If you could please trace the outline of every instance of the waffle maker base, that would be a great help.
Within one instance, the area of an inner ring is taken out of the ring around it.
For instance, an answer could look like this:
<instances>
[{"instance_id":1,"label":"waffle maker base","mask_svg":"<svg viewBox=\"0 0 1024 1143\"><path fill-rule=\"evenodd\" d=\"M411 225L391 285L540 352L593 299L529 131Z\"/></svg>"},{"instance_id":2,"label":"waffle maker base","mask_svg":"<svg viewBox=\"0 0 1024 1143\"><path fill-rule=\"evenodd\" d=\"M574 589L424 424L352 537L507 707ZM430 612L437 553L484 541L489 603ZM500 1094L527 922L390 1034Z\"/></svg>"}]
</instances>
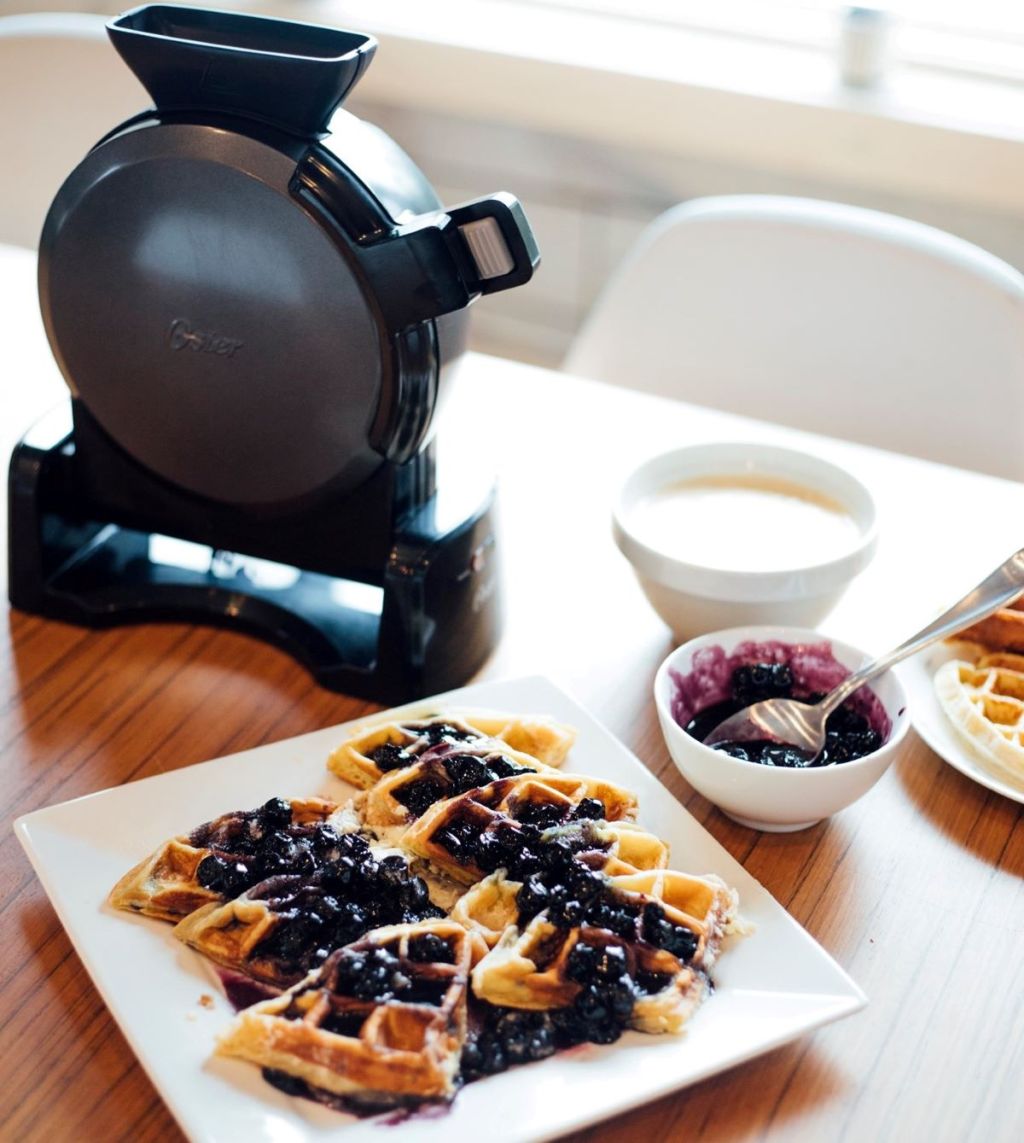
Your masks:
<instances>
[{"instance_id":1,"label":"waffle maker base","mask_svg":"<svg viewBox=\"0 0 1024 1143\"><path fill-rule=\"evenodd\" d=\"M107 440L84 407L73 401L55 409L29 430L12 455L9 486L10 598L15 609L94 628L149 621L211 623L258 636L295 657L326 688L392 705L459 686L485 662L500 635L500 609L493 521L494 483L485 463L461 442L446 453L458 467L435 485L435 449L432 444L405 466L386 466L354 497L266 525L223 506L201 503L158 479Z\"/></svg>"}]
</instances>

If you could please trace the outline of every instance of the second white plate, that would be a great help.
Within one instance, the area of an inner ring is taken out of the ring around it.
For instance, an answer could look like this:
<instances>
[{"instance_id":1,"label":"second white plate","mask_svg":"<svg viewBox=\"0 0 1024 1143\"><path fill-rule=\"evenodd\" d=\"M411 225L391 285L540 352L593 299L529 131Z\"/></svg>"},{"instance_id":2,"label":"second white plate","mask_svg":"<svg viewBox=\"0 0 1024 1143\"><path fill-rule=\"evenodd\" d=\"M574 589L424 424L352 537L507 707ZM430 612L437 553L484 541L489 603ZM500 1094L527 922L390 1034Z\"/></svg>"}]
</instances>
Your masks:
<instances>
[{"instance_id":1,"label":"second white plate","mask_svg":"<svg viewBox=\"0 0 1024 1143\"><path fill-rule=\"evenodd\" d=\"M1009 780L988 769L956 732L945 715L934 689L934 675L943 663L957 656L955 647L941 642L911 658L898 669L908 694L908 703L914 728L927 745L948 763L967 777L983 786L1019 803L1024 803L1024 783L1017 787Z\"/></svg>"}]
</instances>

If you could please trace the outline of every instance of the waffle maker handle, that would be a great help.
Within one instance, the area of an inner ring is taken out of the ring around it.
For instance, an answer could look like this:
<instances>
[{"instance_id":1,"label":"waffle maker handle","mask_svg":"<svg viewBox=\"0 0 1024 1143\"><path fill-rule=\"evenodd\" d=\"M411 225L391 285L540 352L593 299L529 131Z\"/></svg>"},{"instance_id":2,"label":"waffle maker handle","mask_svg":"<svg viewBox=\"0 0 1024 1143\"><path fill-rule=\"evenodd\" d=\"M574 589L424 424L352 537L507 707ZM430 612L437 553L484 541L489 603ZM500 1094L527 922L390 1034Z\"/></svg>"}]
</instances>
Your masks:
<instances>
[{"instance_id":1,"label":"waffle maker handle","mask_svg":"<svg viewBox=\"0 0 1024 1143\"><path fill-rule=\"evenodd\" d=\"M255 119L302 137L316 139L327 134L331 117L371 62L377 46L372 36L339 29L244 14L158 4L133 8L106 25L115 49L151 95L159 112L213 111Z\"/></svg>"}]
</instances>

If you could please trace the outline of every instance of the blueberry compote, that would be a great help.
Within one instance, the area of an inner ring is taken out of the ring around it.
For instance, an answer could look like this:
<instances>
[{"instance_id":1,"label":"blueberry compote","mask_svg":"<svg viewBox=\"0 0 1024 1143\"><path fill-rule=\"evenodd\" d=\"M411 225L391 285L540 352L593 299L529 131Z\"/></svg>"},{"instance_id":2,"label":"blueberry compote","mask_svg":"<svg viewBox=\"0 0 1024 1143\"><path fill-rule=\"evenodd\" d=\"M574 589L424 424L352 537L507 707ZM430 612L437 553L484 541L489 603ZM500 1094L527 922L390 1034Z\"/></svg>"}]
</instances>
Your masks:
<instances>
[{"instance_id":1,"label":"blueberry compote","mask_svg":"<svg viewBox=\"0 0 1024 1143\"><path fill-rule=\"evenodd\" d=\"M196 878L202 886L226 898L234 897L267 878L283 874L311 874L323 866L339 859L347 844L340 833L326 821L294 822L291 804L283 798L272 798L257 810L231 813L198 827L189 837L191 845L212 851L197 865Z\"/></svg>"},{"instance_id":2,"label":"blueberry compote","mask_svg":"<svg viewBox=\"0 0 1024 1143\"><path fill-rule=\"evenodd\" d=\"M423 753L418 760L421 775L392 791L393 797L417 818L437 801L458 795L502 779L531 772L529 768L519 765L501 754L490 750L477 754L452 747L449 751L433 748Z\"/></svg>"},{"instance_id":3,"label":"blueberry compote","mask_svg":"<svg viewBox=\"0 0 1024 1143\"><path fill-rule=\"evenodd\" d=\"M466 727L460 727L441 720L432 722L406 724L403 728L412 740L404 746L388 741L374 748L368 755L381 772L388 772L410 766L427 750L441 746L453 746L459 743L467 743L479 740L482 736Z\"/></svg>"},{"instance_id":4,"label":"blueberry compote","mask_svg":"<svg viewBox=\"0 0 1024 1143\"><path fill-rule=\"evenodd\" d=\"M251 890L250 897L264 901L278 919L272 933L255 947L251 955L254 971L262 960L271 976L285 983L297 981L332 951L357 939L370 930L390 924L415 922L444 916L443 911L431 902L425 881L412 874L403 858L395 854L376 860L364 838L354 833L339 838L339 857L308 877L286 876L272 878Z\"/></svg>"},{"instance_id":5,"label":"blueberry compote","mask_svg":"<svg viewBox=\"0 0 1024 1143\"><path fill-rule=\"evenodd\" d=\"M845 703L829 717L826 726L826 745L818 757L791 745L767 740L717 743L713 748L740 759L772 767L804 768L848 761L873 752L882 744L882 737L861 714ZM750 705L767 699L796 697L811 703L819 702L825 693L796 694L793 673L788 663L766 663L738 665L732 672L730 697L703 709L685 724L686 732L701 741L725 719Z\"/></svg>"},{"instance_id":6,"label":"blueberry compote","mask_svg":"<svg viewBox=\"0 0 1024 1143\"><path fill-rule=\"evenodd\" d=\"M665 921L663 910L654 902L625 907L622 901L607 902L605 908L619 910L618 927L625 935L620 941L609 929L592 927L585 919L578 931L579 937L565 961L566 980L579 987L570 1006L539 1012L500 1007L474 1000L471 1006L470 1033L462 1053L461 1074L466 1083L583 1043L609 1044L617 1041L627 1027L637 1000L662 991L673 983L675 974L645 967L658 956L645 941L649 918L674 930L680 928ZM697 945L694 935L685 930L688 936L678 938L680 960L692 957ZM566 935L563 931L552 938L552 950L562 951ZM658 931L650 933L662 939L667 934ZM543 961L543 952L535 954Z\"/></svg>"}]
</instances>

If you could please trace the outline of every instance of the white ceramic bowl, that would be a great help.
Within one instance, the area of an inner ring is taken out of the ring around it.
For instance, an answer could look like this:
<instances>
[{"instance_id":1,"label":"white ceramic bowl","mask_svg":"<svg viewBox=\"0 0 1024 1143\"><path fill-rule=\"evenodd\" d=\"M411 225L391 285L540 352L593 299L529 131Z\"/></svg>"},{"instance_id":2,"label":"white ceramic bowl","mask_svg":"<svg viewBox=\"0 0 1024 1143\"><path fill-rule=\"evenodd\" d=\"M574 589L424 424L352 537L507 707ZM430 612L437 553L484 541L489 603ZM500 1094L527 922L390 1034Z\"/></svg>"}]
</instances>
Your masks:
<instances>
[{"instance_id":1,"label":"white ceramic bowl","mask_svg":"<svg viewBox=\"0 0 1024 1143\"><path fill-rule=\"evenodd\" d=\"M735 625L774 623L813 627L831 611L853 578L869 564L876 546L876 515L873 499L863 484L842 468L812 455L794 450L752 443L714 443L680 448L650 459L634 471L622 487L613 514L613 535L620 549L629 561L649 601L680 642L705 632ZM659 491L681 481L711 476L752 476L780 479L805 487L840 504L856 523L856 537L850 546L834 558L815 564L803 564L779 570L725 570L674 557L647 544L631 525L636 506Z\"/></svg>"},{"instance_id":2,"label":"white ceramic bowl","mask_svg":"<svg viewBox=\"0 0 1024 1143\"><path fill-rule=\"evenodd\" d=\"M735 821L753 828L782 833L806 828L854 803L879 780L896 755L910 725L905 689L895 672L889 671L867 686L878 701L874 716L889 720L890 728L881 748L861 758L821 768L795 769L773 768L735 758L706 746L686 732L673 715L674 699L682 708L683 718L727 696L720 691L723 682L739 662L763 661L768 656L747 653L742 644L781 644L791 647L828 647L839 665L835 681L867 661L868 656L855 648L811 630L792 627L746 627L716 632L691 640L668 656L656 674L654 692L658 716L672 760L689 783ZM682 693L674 675L690 680Z\"/></svg>"}]
</instances>

